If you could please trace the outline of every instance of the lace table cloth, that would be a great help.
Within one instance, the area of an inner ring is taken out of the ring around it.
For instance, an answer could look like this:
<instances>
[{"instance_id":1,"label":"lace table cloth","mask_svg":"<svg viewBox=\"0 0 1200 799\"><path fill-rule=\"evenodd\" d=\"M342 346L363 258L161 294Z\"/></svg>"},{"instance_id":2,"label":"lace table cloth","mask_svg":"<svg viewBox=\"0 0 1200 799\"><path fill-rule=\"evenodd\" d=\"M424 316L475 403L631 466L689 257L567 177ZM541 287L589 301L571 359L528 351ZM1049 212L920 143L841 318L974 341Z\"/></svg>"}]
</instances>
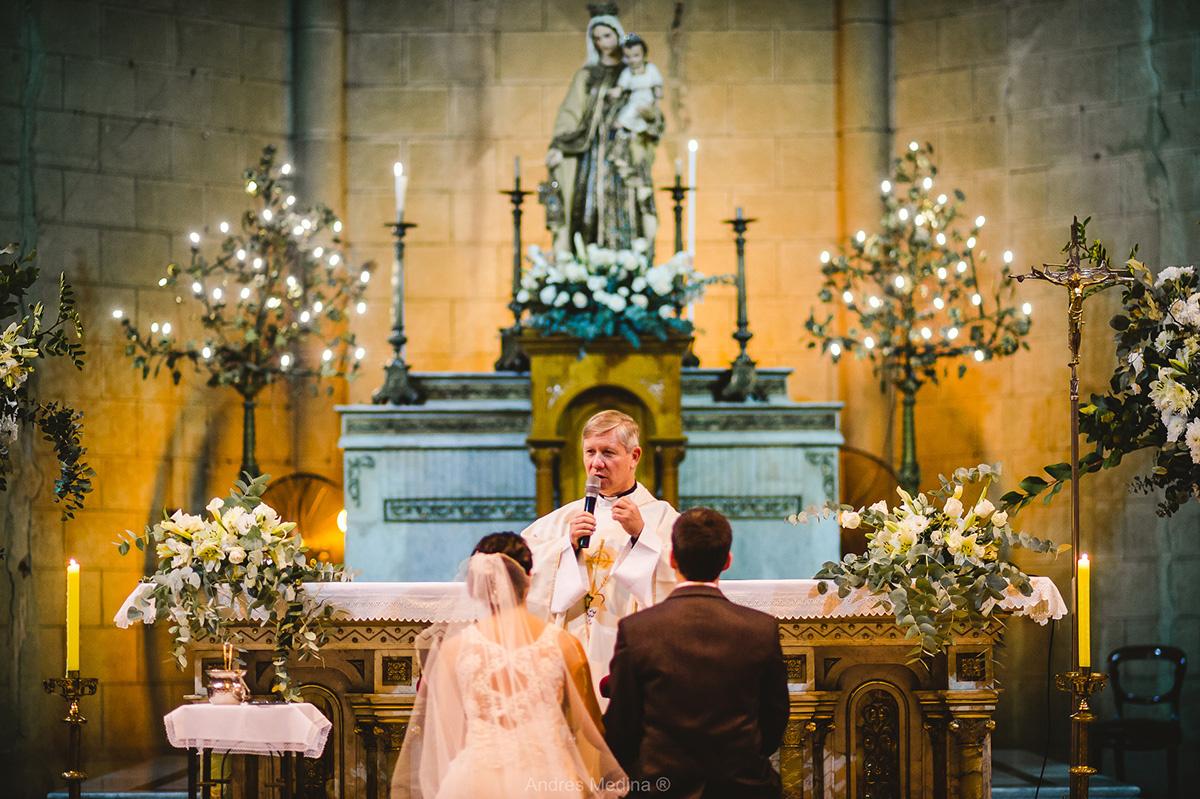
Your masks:
<instances>
[{"instance_id":1,"label":"lace table cloth","mask_svg":"<svg viewBox=\"0 0 1200 799\"><path fill-rule=\"evenodd\" d=\"M163 718L169 743L176 748L195 748L235 754L268 755L295 752L309 758L320 757L333 724L310 703L289 703L285 704L255 705L250 704L234 705L190 704L177 707Z\"/></svg>"},{"instance_id":2,"label":"lace table cloth","mask_svg":"<svg viewBox=\"0 0 1200 799\"><path fill-rule=\"evenodd\" d=\"M316 597L338 608L337 618L353 621L398 621L421 622L470 620L470 606L463 583L420 583L351 582L310 584L306 587ZM853 592L842 600L831 582L827 593L819 594L818 585L821 581L809 580L730 580L721 582L720 587L732 601L763 611L782 619L838 618L889 615L889 611L880 605L879 597L862 590ZM1064 617L1068 610L1063 597L1049 577L1032 577L1033 593L1028 598L1011 589L1000 607L1019 616L1026 616L1040 624ZM150 592L150 584L139 584L127 598L113 620L118 627L130 626L128 611L139 597ZM145 624L153 620L153 611L143 616Z\"/></svg>"}]
</instances>

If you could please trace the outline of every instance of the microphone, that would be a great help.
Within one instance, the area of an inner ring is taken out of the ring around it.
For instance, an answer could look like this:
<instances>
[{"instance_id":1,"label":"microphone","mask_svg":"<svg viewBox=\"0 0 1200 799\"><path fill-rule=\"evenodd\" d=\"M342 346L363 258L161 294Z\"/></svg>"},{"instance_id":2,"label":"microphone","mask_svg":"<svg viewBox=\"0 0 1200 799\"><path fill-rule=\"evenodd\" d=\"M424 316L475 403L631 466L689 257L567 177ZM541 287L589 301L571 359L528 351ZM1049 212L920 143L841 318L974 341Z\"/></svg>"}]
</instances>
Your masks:
<instances>
[{"instance_id":1,"label":"microphone","mask_svg":"<svg viewBox=\"0 0 1200 799\"><path fill-rule=\"evenodd\" d=\"M589 513L594 514L601 483L600 478L594 475L589 475L585 484L584 510ZM579 537L578 544L581 549L589 548L591 535Z\"/></svg>"}]
</instances>

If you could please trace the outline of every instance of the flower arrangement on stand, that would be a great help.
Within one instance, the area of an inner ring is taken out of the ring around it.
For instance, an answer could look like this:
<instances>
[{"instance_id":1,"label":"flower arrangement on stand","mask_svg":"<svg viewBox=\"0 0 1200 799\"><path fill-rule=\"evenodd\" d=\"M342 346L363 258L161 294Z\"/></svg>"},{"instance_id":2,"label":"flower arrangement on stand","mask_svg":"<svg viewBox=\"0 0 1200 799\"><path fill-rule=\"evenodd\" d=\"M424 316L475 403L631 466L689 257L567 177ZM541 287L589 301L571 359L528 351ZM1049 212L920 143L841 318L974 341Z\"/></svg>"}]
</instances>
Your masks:
<instances>
[{"instance_id":1,"label":"flower arrangement on stand","mask_svg":"<svg viewBox=\"0 0 1200 799\"><path fill-rule=\"evenodd\" d=\"M939 474L940 489L914 495L898 487L900 503L890 508L883 499L868 507L832 506L812 512L822 516L837 512L841 526L850 529L865 528L869 547L862 555L847 554L840 562L826 562L815 578L832 581L843 599L856 589L868 590L893 612L897 623L919 645L913 659L943 652L950 641L955 624L981 628L994 618L993 612L1009 590L1028 596L1033 593L1030 578L1011 560L1013 549L1020 547L1043 553L1059 551L1053 543L1014 530L1007 512L996 508L987 497L988 489L1000 470L985 464L971 468L959 468L949 480ZM791 516L792 523L806 522L810 512ZM830 584L822 582L817 589L827 593Z\"/></svg>"},{"instance_id":2,"label":"flower arrangement on stand","mask_svg":"<svg viewBox=\"0 0 1200 799\"><path fill-rule=\"evenodd\" d=\"M29 297L40 275L34 252L18 256L17 245L11 244L0 250L0 324L11 319L0 336L0 491L7 489L9 476L13 473L13 450L19 434L26 425L34 425L53 447L58 464L58 475L54 483L54 500L63 504L62 517L69 520L83 505L85 495L92 490L91 481L94 472L83 459L86 451L82 444L82 414L62 402L38 400L33 394L29 377L48 359L58 357L67 358L77 370L83 368L85 352L81 342L83 328L73 290L62 274L58 281L58 310L51 322L45 318L45 306Z\"/></svg>"},{"instance_id":3,"label":"flower arrangement on stand","mask_svg":"<svg viewBox=\"0 0 1200 799\"><path fill-rule=\"evenodd\" d=\"M643 335L665 339L672 334L691 334L692 323L681 316L683 309L702 295L705 287L724 278L708 278L693 269L690 256L680 251L663 264L650 266L646 242L635 239L633 249L617 250L602 248L594 244L585 245L577 234L574 252L545 253L535 245L528 250L529 267L523 273L516 301L520 312L530 314L525 326L547 335L563 334L589 341L606 336L621 336L637 348Z\"/></svg>"},{"instance_id":4,"label":"flower arrangement on stand","mask_svg":"<svg viewBox=\"0 0 1200 799\"><path fill-rule=\"evenodd\" d=\"M284 521L261 499L269 478L265 475L237 483L228 498L214 497L206 507L207 515L192 515L179 510L137 535L127 530L117 543L120 554L149 549L157 556L157 568L146 580L151 589L138 594L128 613L129 620L169 621L173 644L172 653L180 669L186 668L188 646L202 637L223 645L233 641L235 621L273 627L274 641L272 690L289 702L299 698L287 671L288 658L306 659L320 654L335 607L312 598L305 583L348 579L343 566L310 559L294 522Z\"/></svg>"},{"instance_id":5,"label":"flower arrangement on stand","mask_svg":"<svg viewBox=\"0 0 1200 799\"><path fill-rule=\"evenodd\" d=\"M223 221L217 226L223 237L216 255L210 258L201 253L202 235L190 232L191 258L187 265L169 264L158 286L177 291L176 302L182 304L185 298L196 304L201 331L200 340L181 340L169 322L154 321L143 331L118 308L112 315L121 321L128 342L126 353L145 379L165 368L177 384L181 378L181 365L190 361L197 370L208 374L208 386L231 386L243 398L244 422L241 473L259 474L255 454L254 412L259 392L276 381L354 375L366 353L347 326L350 315L366 313L364 296L374 265L353 268L341 248L342 222L324 204L302 209L289 188L295 172L289 163L277 164L273 145L265 147L258 165L244 172L244 190L254 199L256 207L243 213L239 232ZM324 347L317 364L307 364L303 356L305 345Z\"/></svg>"},{"instance_id":6,"label":"flower arrangement on stand","mask_svg":"<svg viewBox=\"0 0 1200 799\"><path fill-rule=\"evenodd\" d=\"M1126 455L1148 448L1154 452L1154 462L1149 472L1134 479L1133 489L1145 493L1164 492L1156 512L1168 517L1190 500L1200 497L1200 279L1194 266L1166 267L1155 276L1136 256L1136 246L1125 264L1130 277L1122 296L1122 309L1109 322L1115 332L1116 362L1106 393L1093 395L1079 410L1079 429L1089 447L1079 460L1080 475L1118 466ZM1047 477L1032 474L1001 499L1011 507L1020 509L1042 493L1047 503L1071 480L1070 463L1058 463L1043 467ZM1100 241L1089 242L1083 237L1090 259L1098 264L1108 258Z\"/></svg>"}]
</instances>

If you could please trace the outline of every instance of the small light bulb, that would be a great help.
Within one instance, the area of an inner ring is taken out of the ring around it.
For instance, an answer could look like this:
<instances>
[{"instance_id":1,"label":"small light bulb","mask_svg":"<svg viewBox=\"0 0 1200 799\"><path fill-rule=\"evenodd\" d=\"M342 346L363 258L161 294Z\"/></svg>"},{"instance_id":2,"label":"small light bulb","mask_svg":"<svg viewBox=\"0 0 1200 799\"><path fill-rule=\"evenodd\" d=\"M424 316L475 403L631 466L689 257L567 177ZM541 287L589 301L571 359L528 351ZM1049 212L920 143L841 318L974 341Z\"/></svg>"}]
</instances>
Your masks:
<instances>
[{"instance_id":1,"label":"small light bulb","mask_svg":"<svg viewBox=\"0 0 1200 799\"><path fill-rule=\"evenodd\" d=\"M868 301L870 307L874 309L878 309L882 304L880 299L876 296L871 296Z\"/></svg>"},{"instance_id":2,"label":"small light bulb","mask_svg":"<svg viewBox=\"0 0 1200 799\"><path fill-rule=\"evenodd\" d=\"M172 325L168 322L164 322L161 328L164 336L171 334Z\"/></svg>"},{"instance_id":3,"label":"small light bulb","mask_svg":"<svg viewBox=\"0 0 1200 799\"><path fill-rule=\"evenodd\" d=\"M331 266L337 266L340 261L340 257L336 252L329 257L328 261Z\"/></svg>"},{"instance_id":4,"label":"small light bulb","mask_svg":"<svg viewBox=\"0 0 1200 799\"><path fill-rule=\"evenodd\" d=\"M823 264L828 264L831 259L831 255L828 250L823 250L820 254L820 262Z\"/></svg>"},{"instance_id":5,"label":"small light bulb","mask_svg":"<svg viewBox=\"0 0 1200 799\"><path fill-rule=\"evenodd\" d=\"M339 233L342 231L343 227L341 220L336 220L333 224L333 229L335 233Z\"/></svg>"},{"instance_id":6,"label":"small light bulb","mask_svg":"<svg viewBox=\"0 0 1200 799\"><path fill-rule=\"evenodd\" d=\"M360 281L365 284L369 282L370 278L370 272L366 270L363 270L360 275Z\"/></svg>"},{"instance_id":7,"label":"small light bulb","mask_svg":"<svg viewBox=\"0 0 1200 799\"><path fill-rule=\"evenodd\" d=\"M956 269L959 273L963 273L967 270L968 266L965 260L961 260L956 264Z\"/></svg>"},{"instance_id":8,"label":"small light bulb","mask_svg":"<svg viewBox=\"0 0 1200 799\"><path fill-rule=\"evenodd\" d=\"M900 208L897 213L898 218L902 221L907 221L909 217L909 212L907 208Z\"/></svg>"},{"instance_id":9,"label":"small light bulb","mask_svg":"<svg viewBox=\"0 0 1200 799\"><path fill-rule=\"evenodd\" d=\"M860 230L856 233L855 237L858 242L861 243L865 242L866 234L864 230Z\"/></svg>"},{"instance_id":10,"label":"small light bulb","mask_svg":"<svg viewBox=\"0 0 1200 799\"><path fill-rule=\"evenodd\" d=\"M982 362L985 358L985 353L981 350L977 349L974 353L974 359L978 362Z\"/></svg>"},{"instance_id":11,"label":"small light bulb","mask_svg":"<svg viewBox=\"0 0 1200 799\"><path fill-rule=\"evenodd\" d=\"M365 301L359 301L356 306L357 313L361 315L365 314L367 309L367 305Z\"/></svg>"},{"instance_id":12,"label":"small light bulb","mask_svg":"<svg viewBox=\"0 0 1200 799\"><path fill-rule=\"evenodd\" d=\"M1004 263L1009 264L1013 263L1014 258L1014 253L1010 250L1005 250L1003 254L1003 259Z\"/></svg>"},{"instance_id":13,"label":"small light bulb","mask_svg":"<svg viewBox=\"0 0 1200 799\"><path fill-rule=\"evenodd\" d=\"M306 218L301 220L300 226L306 231L312 229L312 224L310 220Z\"/></svg>"},{"instance_id":14,"label":"small light bulb","mask_svg":"<svg viewBox=\"0 0 1200 799\"><path fill-rule=\"evenodd\" d=\"M198 295L204 293L204 287L199 281L195 281L192 285L192 292Z\"/></svg>"},{"instance_id":15,"label":"small light bulb","mask_svg":"<svg viewBox=\"0 0 1200 799\"><path fill-rule=\"evenodd\" d=\"M894 280L894 284L897 289L903 289L905 285L905 279L903 276L897 275Z\"/></svg>"},{"instance_id":16,"label":"small light bulb","mask_svg":"<svg viewBox=\"0 0 1200 799\"><path fill-rule=\"evenodd\" d=\"M973 249L976 244L976 238L972 236L973 237L969 237L966 243L968 249Z\"/></svg>"},{"instance_id":17,"label":"small light bulb","mask_svg":"<svg viewBox=\"0 0 1200 799\"><path fill-rule=\"evenodd\" d=\"M239 262L245 262L247 255L246 250L239 248L236 252L236 257Z\"/></svg>"},{"instance_id":18,"label":"small light bulb","mask_svg":"<svg viewBox=\"0 0 1200 799\"><path fill-rule=\"evenodd\" d=\"M844 291L842 296L844 301L847 305L853 304L853 293L849 290Z\"/></svg>"},{"instance_id":19,"label":"small light bulb","mask_svg":"<svg viewBox=\"0 0 1200 799\"><path fill-rule=\"evenodd\" d=\"M940 280L945 280L948 275L948 270L944 267L939 267L937 271L937 275Z\"/></svg>"},{"instance_id":20,"label":"small light bulb","mask_svg":"<svg viewBox=\"0 0 1200 799\"><path fill-rule=\"evenodd\" d=\"M984 215L980 215L976 217L975 222L976 227L982 227L986 224L986 219Z\"/></svg>"},{"instance_id":21,"label":"small light bulb","mask_svg":"<svg viewBox=\"0 0 1200 799\"><path fill-rule=\"evenodd\" d=\"M268 299L267 304L268 308L274 309L280 307L282 301L277 297L272 297Z\"/></svg>"},{"instance_id":22,"label":"small light bulb","mask_svg":"<svg viewBox=\"0 0 1200 799\"><path fill-rule=\"evenodd\" d=\"M928 190L932 188L933 184L932 178L927 176L923 179L922 184L923 189Z\"/></svg>"},{"instance_id":23,"label":"small light bulb","mask_svg":"<svg viewBox=\"0 0 1200 799\"><path fill-rule=\"evenodd\" d=\"M982 297L978 292L972 295L971 301L973 305L978 306L982 303Z\"/></svg>"},{"instance_id":24,"label":"small light bulb","mask_svg":"<svg viewBox=\"0 0 1200 799\"><path fill-rule=\"evenodd\" d=\"M333 353L331 349L325 349L322 355L323 362L327 362L331 361L333 357Z\"/></svg>"},{"instance_id":25,"label":"small light bulb","mask_svg":"<svg viewBox=\"0 0 1200 799\"><path fill-rule=\"evenodd\" d=\"M355 356L356 360L361 360L366 356L366 351L364 347L358 347L355 351Z\"/></svg>"},{"instance_id":26,"label":"small light bulb","mask_svg":"<svg viewBox=\"0 0 1200 799\"><path fill-rule=\"evenodd\" d=\"M295 236L301 236L304 232L304 228L299 225L295 225L292 230L292 234Z\"/></svg>"},{"instance_id":27,"label":"small light bulb","mask_svg":"<svg viewBox=\"0 0 1200 799\"><path fill-rule=\"evenodd\" d=\"M189 234L189 239L193 247L198 245L200 241L200 235L194 231Z\"/></svg>"},{"instance_id":28,"label":"small light bulb","mask_svg":"<svg viewBox=\"0 0 1200 799\"><path fill-rule=\"evenodd\" d=\"M944 246L947 240L944 233L939 232L935 238L936 241L939 246Z\"/></svg>"},{"instance_id":29,"label":"small light bulb","mask_svg":"<svg viewBox=\"0 0 1200 799\"><path fill-rule=\"evenodd\" d=\"M944 205L948 199L947 195L943 193L938 195L937 200L938 205Z\"/></svg>"},{"instance_id":30,"label":"small light bulb","mask_svg":"<svg viewBox=\"0 0 1200 799\"><path fill-rule=\"evenodd\" d=\"M206 360L211 358L212 352L211 348L208 346L204 346L201 351L202 357Z\"/></svg>"},{"instance_id":31,"label":"small light bulb","mask_svg":"<svg viewBox=\"0 0 1200 799\"><path fill-rule=\"evenodd\" d=\"M112 317L118 320L124 318L124 313L122 309L114 309L112 312Z\"/></svg>"},{"instance_id":32,"label":"small light bulb","mask_svg":"<svg viewBox=\"0 0 1200 799\"><path fill-rule=\"evenodd\" d=\"M880 185L881 192L885 194L890 193L892 186L891 182L888 180L883 180Z\"/></svg>"},{"instance_id":33,"label":"small light bulb","mask_svg":"<svg viewBox=\"0 0 1200 799\"><path fill-rule=\"evenodd\" d=\"M950 327L947 332L947 338L951 340L955 340L959 335L959 331L957 327Z\"/></svg>"},{"instance_id":34,"label":"small light bulb","mask_svg":"<svg viewBox=\"0 0 1200 799\"><path fill-rule=\"evenodd\" d=\"M160 326L158 322L153 322L150 327L151 333L158 333L160 329Z\"/></svg>"},{"instance_id":35,"label":"small light bulb","mask_svg":"<svg viewBox=\"0 0 1200 799\"><path fill-rule=\"evenodd\" d=\"M262 219L268 222L272 221L273 217L272 211L269 208L262 211Z\"/></svg>"},{"instance_id":36,"label":"small light bulb","mask_svg":"<svg viewBox=\"0 0 1200 799\"><path fill-rule=\"evenodd\" d=\"M299 318L301 323L305 324L309 322L311 318L310 311L306 310L301 313Z\"/></svg>"},{"instance_id":37,"label":"small light bulb","mask_svg":"<svg viewBox=\"0 0 1200 799\"><path fill-rule=\"evenodd\" d=\"M264 263L262 257L256 257L253 261L253 268L257 270L262 268Z\"/></svg>"},{"instance_id":38,"label":"small light bulb","mask_svg":"<svg viewBox=\"0 0 1200 799\"><path fill-rule=\"evenodd\" d=\"M289 195L285 200L285 204L288 208L295 204L296 200L295 195Z\"/></svg>"},{"instance_id":39,"label":"small light bulb","mask_svg":"<svg viewBox=\"0 0 1200 799\"><path fill-rule=\"evenodd\" d=\"M840 344L836 341L830 344L829 350L830 354L835 358L839 357L841 353L842 349Z\"/></svg>"},{"instance_id":40,"label":"small light bulb","mask_svg":"<svg viewBox=\"0 0 1200 799\"><path fill-rule=\"evenodd\" d=\"M936 309L941 310L944 308L945 304L944 300L940 297L936 297L933 301L933 304Z\"/></svg>"},{"instance_id":41,"label":"small light bulb","mask_svg":"<svg viewBox=\"0 0 1200 799\"><path fill-rule=\"evenodd\" d=\"M688 142L688 149L690 152L694 152L698 151L698 141L695 139L690 139Z\"/></svg>"},{"instance_id":42,"label":"small light bulb","mask_svg":"<svg viewBox=\"0 0 1200 799\"><path fill-rule=\"evenodd\" d=\"M227 234L230 229L229 223L225 221L219 222L219 229L222 234Z\"/></svg>"},{"instance_id":43,"label":"small light bulb","mask_svg":"<svg viewBox=\"0 0 1200 799\"><path fill-rule=\"evenodd\" d=\"M1022 313L1027 316L1030 316L1032 313L1033 307L1031 303L1027 302L1022 305Z\"/></svg>"},{"instance_id":44,"label":"small light bulb","mask_svg":"<svg viewBox=\"0 0 1200 799\"><path fill-rule=\"evenodd\" d=\"M863 342L864 346L868 349L872 349L875 345L874 339L870 336L866 336Z\"/></svg>"},{"instance_id":45,"label":"small light bulb","mask_svg":"<svg viewBox=\"0 0 1200 799\"><path fill-rule=\"evenodd\" d=\"M246 192L252 194L256 191L258 187L256 182L253 180L249 180L246 185Z\"/></svg>"},{"instance_id":46,"label":"small light bulb","mask_svg":"<svg viewBox=\"0 0 1200 799\"><path fill-rule=\"evenodd\" d=\"M917 226L924 226L926 219L924 213L917 213L914 218L914 224Z\"/></svg>"},{"instance_id":47,"label":"small light bulb","mask_svg":"<svg viewBox=\"0 0 1200 799\"><path fill-rule=\"evenodd\" d=\"M212 290L211 295L214 301L218 301L222 300L223 296L223 292L220 287L216 287Z\"/></svg>"},{"instance_id":48,"label":"small light bulb","mask_svg":"<svg viewBox=\"0 0 1200 799\"><path fill-rule=\"evenodd\" d=\"M250 297L251 292L249 287L243 287L240 292L240 297L243 301Z\"/></svg>"},{"instance_id":49,"label":"small light bulb","mask_svg":"<svg viewBox=\"0 0 1200 799\"><path fill-rule=\"evenodd\" d=\"M318 313L322 312L324 306L321 301L316 301L313 306L313 312Z\"/></svg>"},{"instance_id":50,"label":"small light bulb","mask_svg":"<svg viewBox=\"0 0 1200 799\"><path fill-rule=\"evenodd\" d=\"M932 335L932 330L928 327L922 327L920 333L922 338L926 340L931 339Z\"/></svg>"},{"instance_id":51,"label":"small light bulb","mask_svg":"<svg viewBox=\"0 0 1200 799\"><path fill-rule=\"evenodd\" d=\"M160 287L164 287L169 283L168 279L164 277L159 279L158 284Z\"/></svg>"},{"instance_id":52,"label":"small light bulb","mask_svg":"<svg viewBox=\"0 0 1200 799\"><path fill-rule=\"evenodd\" d=\"M914 140L909 142L909 151L916 152L919 148L918 142Z\"/></svg>"},{"instance_id":53,"label":"small light bulb","mask_svg":"<svg viewBox=\"0 0 1200 799\"><path fill-rule=\"evenodd\" d=\"M320 246L314 248L312 253L315 258L321 258L324 253L324 248Z\"/></svg>"},{"instance_id":54,"label":"small light bulb","mask_svg":"<svg viewBox=\"0 0 1200 799\"><path fill-rule=\"evenodd\" d=\"M289 288L294 288L298 285L297 280L294 275L288 275L286 279L286 283Z\"/></svg>"},{"instance_id":55,"label":"small light bulb","mask_svg":"<svg viewBox=\"0 0 1200 799\"><path fill-rule=\"evenodd\" d=\"M286 176L291 174L292 170L292 166L289 162L285 162L281 167L281 174Z\"/></svg>"},{"instance_id":56,"label":"small light bulb","mask_svg":"<svg viewBox=\"0 0 1200 799\"><path fill-rule=\"evenodd\" d=\"M292 360L290 354L284 353L280 359L280 367L285 370L289 368Z\"/></svg>"}]
</instances>

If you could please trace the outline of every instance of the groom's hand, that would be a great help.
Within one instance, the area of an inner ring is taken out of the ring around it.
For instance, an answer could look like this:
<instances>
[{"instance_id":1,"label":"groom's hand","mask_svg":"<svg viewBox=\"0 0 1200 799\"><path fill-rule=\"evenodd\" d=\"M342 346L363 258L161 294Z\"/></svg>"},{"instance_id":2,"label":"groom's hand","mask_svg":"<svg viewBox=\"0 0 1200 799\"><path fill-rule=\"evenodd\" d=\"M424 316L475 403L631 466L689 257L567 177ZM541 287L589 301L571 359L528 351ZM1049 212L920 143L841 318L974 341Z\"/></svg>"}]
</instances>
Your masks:
<instances>
[{"instance_id":1,"label":"groom's hand","mask_svg":"<svg viewBox=\"0 0 1200 799\"><path fill-rule=\"evenodd\" d=\"M644 521L636 504L628 497L623 497L614 504L612 512L613 517L622 527L628 535L636 540L644 528Z\"/></svg>"},{"instance_id":2,"label":"groom's hand","mask_svg":"<svg viewBox=\"0 0 1200 799\"><path fill-rule=\"evenodd\" d=\"M580 538L594 534L596 526L596 521L594 515L585 511L581 510L572 518L569 529L572 547L577 553L580 549L579 542Z\"/></svg>"}]
</instances>

